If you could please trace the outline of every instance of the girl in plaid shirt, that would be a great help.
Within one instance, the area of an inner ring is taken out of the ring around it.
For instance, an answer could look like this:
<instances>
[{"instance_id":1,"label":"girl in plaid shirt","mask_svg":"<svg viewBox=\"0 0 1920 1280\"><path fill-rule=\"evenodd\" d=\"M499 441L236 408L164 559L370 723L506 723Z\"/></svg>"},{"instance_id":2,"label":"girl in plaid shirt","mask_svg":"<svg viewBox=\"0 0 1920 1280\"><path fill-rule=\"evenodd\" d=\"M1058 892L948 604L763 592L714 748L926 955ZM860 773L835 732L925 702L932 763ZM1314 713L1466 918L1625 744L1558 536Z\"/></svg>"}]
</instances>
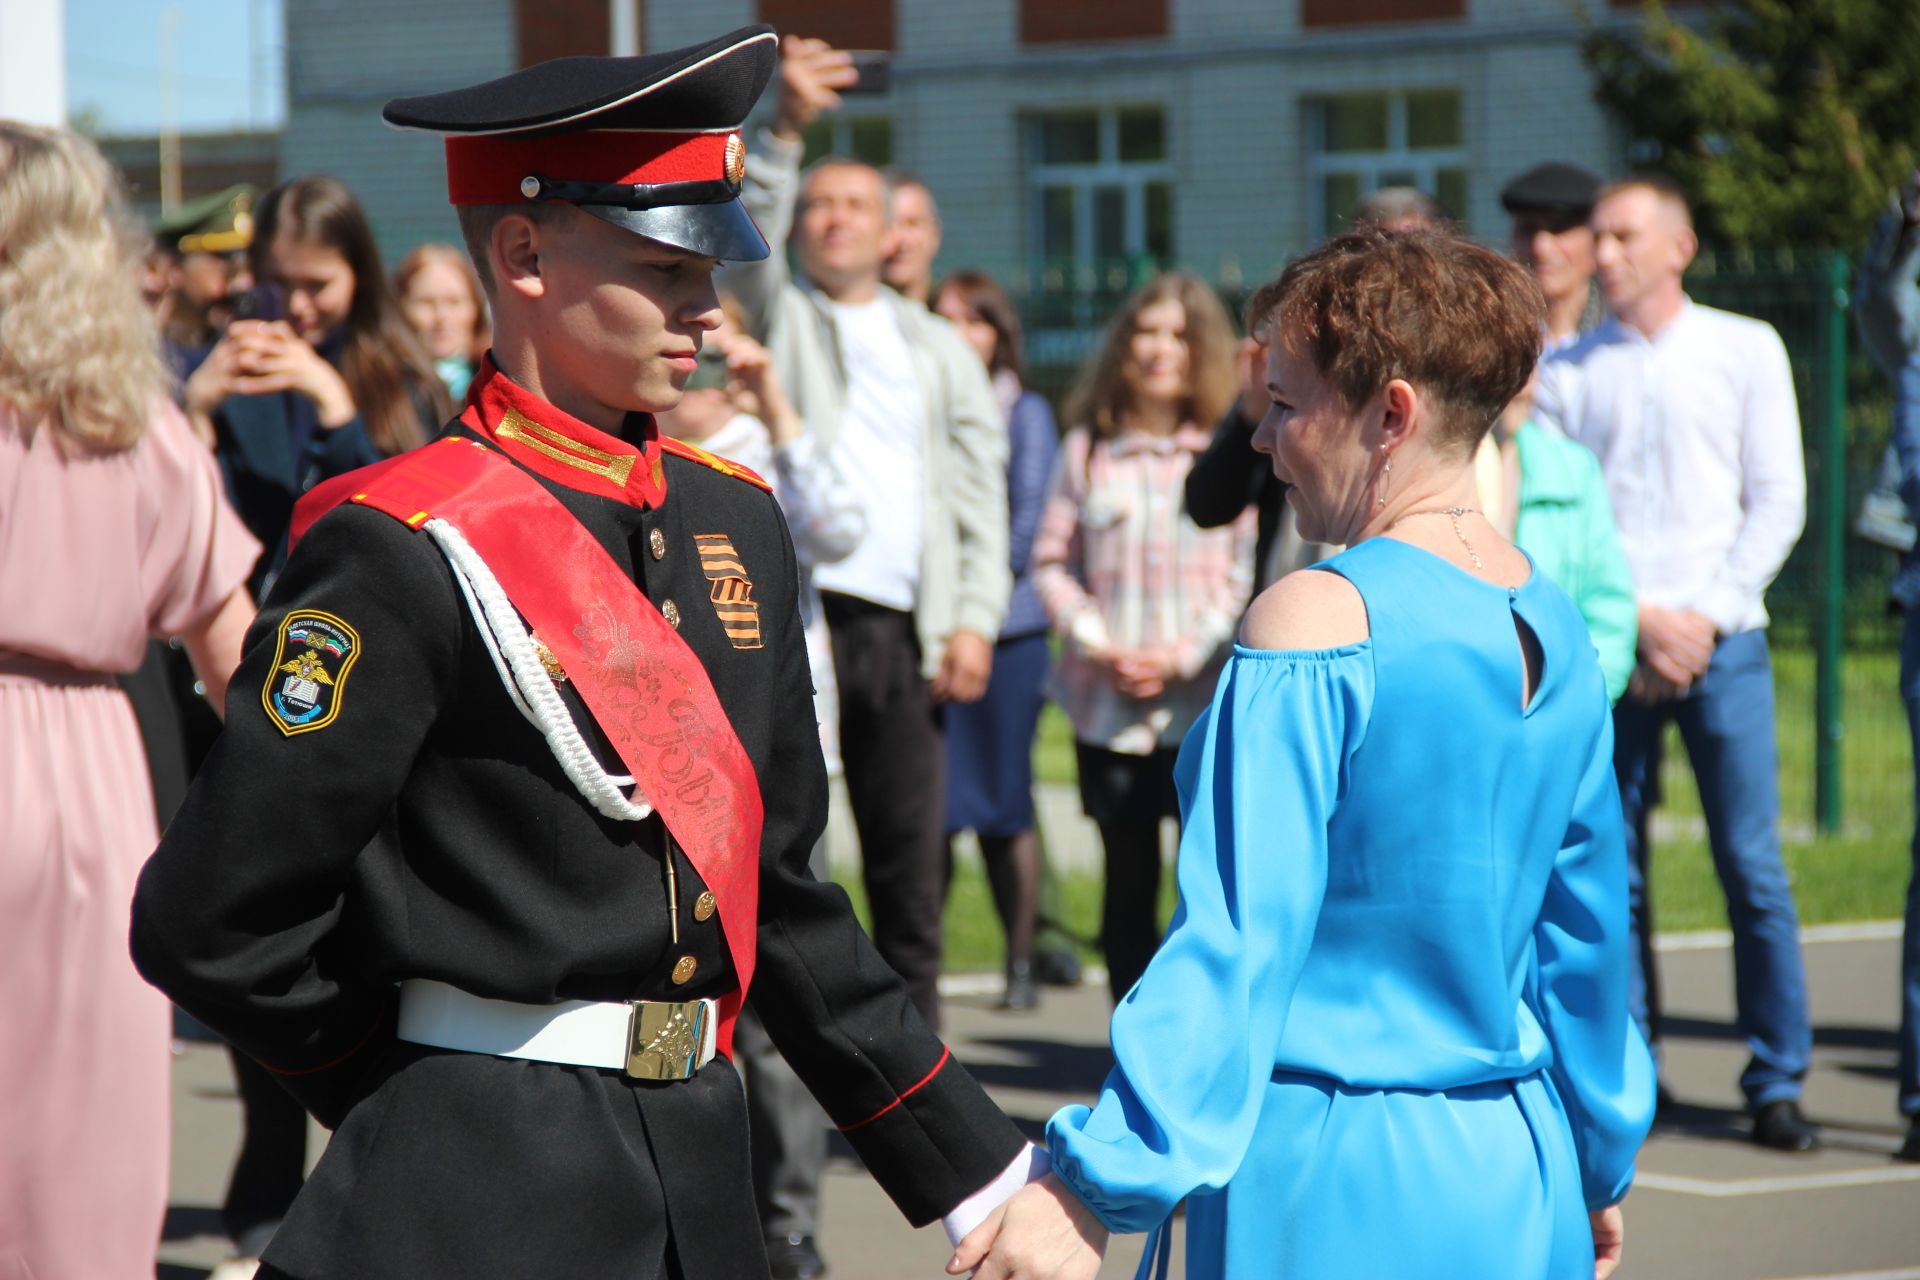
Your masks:
<instances>
[{"instance_id":1,"label":"girl in plaid shirt","mask_svg":"<svg viewBox=\"0 0 1920 1280\"><path fill-rule=\"evenodd\" d=\"M1138 291L1116 316L1067 403L1068 432L1033 552L1033 582L1063 643L1053 691L1074 725L1082 805L1100 829L1107 864L1101 928L1112 994L1117 1003L1144 971L1156 944L1160 869L1159 819L1178 814L1172 771L1179 741L1210 696L1251 590L1255 520L1251 509L1228 527L1203 531L1184 514L1181 497L1187 474L1210 438L1199 424L1218 421L1236 396L1230 320L1209 286L1193 276L1167 273Z\"/></svg>"}]
</instances>

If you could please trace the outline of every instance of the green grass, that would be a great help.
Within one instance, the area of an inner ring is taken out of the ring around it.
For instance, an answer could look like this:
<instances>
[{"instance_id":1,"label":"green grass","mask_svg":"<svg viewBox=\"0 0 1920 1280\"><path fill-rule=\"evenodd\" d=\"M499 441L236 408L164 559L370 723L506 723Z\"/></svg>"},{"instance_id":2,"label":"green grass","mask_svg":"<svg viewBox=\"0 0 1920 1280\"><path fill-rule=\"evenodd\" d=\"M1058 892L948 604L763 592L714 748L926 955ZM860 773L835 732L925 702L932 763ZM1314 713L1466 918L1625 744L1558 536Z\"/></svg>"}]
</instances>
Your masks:
<instances>
[{"instance_id":1,"label":"green grass","mask_svg":"<svg viewBox=\"0 0 1920 1280\"><path fill-rule=\"evenodd\" d=\"M1785 854L1803 924L1899 917L1910 867L1909 842L1913 824L1911 747L1897 688L1897 654L1881 650L1849 652L1843 674L1844 737L1842 762L1843 830L1832 836L1814 833L1814 660L1810 649L1783 646L1774 653ZM1698 794L1675 732L1670 732L1663 776L1665 833L1656 836L1653 854L1656 928L1675 931L1725 927L1724 905L1700 821ZM1002 943L984 877L976 866L961 864L946 914L948 968L957 971L993 970L1001 963ZM1072 732L1062 712L1048 705L1034 747L1035 776L1041 783L1074 783ZM1075 936L1090 941L1097 931L1100 885L1096 875L1062 876L1063 917ZM1164 886L1163 915L1171 909L1171 876ZM848 888L864 911L856 883Z\"/></svg>"}]
</instances>

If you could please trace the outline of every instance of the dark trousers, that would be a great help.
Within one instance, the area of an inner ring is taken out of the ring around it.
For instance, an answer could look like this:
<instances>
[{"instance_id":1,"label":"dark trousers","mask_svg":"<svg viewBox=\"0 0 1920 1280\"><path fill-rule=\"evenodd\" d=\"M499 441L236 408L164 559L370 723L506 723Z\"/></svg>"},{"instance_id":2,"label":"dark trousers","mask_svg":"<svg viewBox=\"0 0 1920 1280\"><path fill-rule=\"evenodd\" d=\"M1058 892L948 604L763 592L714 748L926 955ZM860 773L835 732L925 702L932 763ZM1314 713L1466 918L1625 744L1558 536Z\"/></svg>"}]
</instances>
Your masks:
<instances>
[{"instance_id":1,"label":"dark trousers","mask_svg":"<svg viewBox=\"0 0 1920 1280\"><path fill-rule=\"evenodd\" d=\"M307 1132L307 1112L267 1070L242 1052L229 1048L243 1115L243 1137L222 1208L222 1222L239 1255L256 1256L263 1252L303 1186Z\"/></svg>"},{"instance_id":2,"label":"dark trousers","mask_svg":"<svg viewBox=\"0 0 1920 1280\"><path fill-rule=\"evenodd\" d=\"M1177 750L1165 747L1145 756L1125 755L1078 741L1075 754L1084 809L1100 830L1105 864L1100 938L1107 965L1110 993L1116 1005L1143 975L1161 939L1158 908L1162 869L1160 819L1178 815L1178 800L1173 778Z\"/></svg>"},{"instance_id":3,"label":"dark trousers","mask_svg":"<svg viewBox=\"0 0 1920 1280\"><path fill-rule=\"evenodd\" d=\"M823 593L823 610L829 626L841 707L840 738L845 780L861 850L863 879L876 949L906 982L911 999L932 1027L939 1027L937 982L942 959L941 913L944 881L946 764L939 709L920 670L921 655L913 615L837 593Z\"/></svg>"}]
</instances>

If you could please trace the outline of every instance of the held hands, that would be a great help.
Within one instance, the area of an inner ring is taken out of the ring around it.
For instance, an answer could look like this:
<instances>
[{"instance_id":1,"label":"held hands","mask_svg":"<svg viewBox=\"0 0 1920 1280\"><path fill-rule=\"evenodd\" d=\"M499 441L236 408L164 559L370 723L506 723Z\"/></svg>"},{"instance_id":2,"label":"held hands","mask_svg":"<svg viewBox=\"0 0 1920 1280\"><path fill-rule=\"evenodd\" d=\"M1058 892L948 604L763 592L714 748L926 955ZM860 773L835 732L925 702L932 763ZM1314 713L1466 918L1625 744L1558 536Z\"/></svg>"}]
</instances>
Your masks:
<instances>
[{"instance_id":1,"label":"held hands","mask_svg":"<svg viewBox=\"0 0 1920 1280\"><path fill-rule=\"evenodd\" d=\"M835 110L840 104L840 91L855 84L859 76L849 54L815 38L787 36L782 38L779 84L773 133L784 140L795 141L821 114Z\"/></svg>"},{"instance_id":2,"label":"held hands","mask_svg":"<svg viewBox=\"0 0 1920 1280\"><path fill-rule=\"evenodd\" d=\"M931 692L936 701L967 703L977 701L985 692L991 673L993 657L992 642L975 632L961 629L949 635L939 674L932 683Z\"/></svg>"},{"instance_id":3,"label":"held hands","mask_svg":"<svg viewBox=\"0 0 1920 1280\"><path fill-rule=\"evenodd\" d=\"M1623 1209L1618 1204L1590 1212L1595 1258L1595 1280L1607 1280L1619 1265L1623 1252L1625 1231Z\"/></svg>"},{"instance_id":4,"label":"held hands","mask_svg":"<svg viewBox=\"0 0 1920 1280\"><path fill-rule=\"evenodd\" d=\"M284 321L236 321L185 384L186 406L196 417L210 415L227 396L269 394L291 390L299 392L315 403L321 427L331 430L345 425L356 416L352 398L341 375L311 345L299 338Z\"/></svg>"},{"instance_id":5,"label":"held hands","mask_svg":"<svg viewBox=\"0 0 1920 1280\"><path fill-rule=\"evenodd\" d=\"M1642 668L1671 688L1668 698L1683 694L1707 671L1717 639L1717 628L1707 618L1690 610L1671 610L1651 605L1642 605L1639 610L1639 649ZM1641 698L1646 701L1660 698Z\"/></svg>"},{"instance_id":6,"label":"held hands","mask_svg":"<svg viewBox=\"0 0 1920 1280\"><path fill-rule=\"evenodd\" d=\"M1053 1173L1021 1189L962 1240L946 1269L951 1276L972 1273L974 1280L1091 1280L1097 1274L1108 1240L1108 1231L1091 1212Z\"/></svg>"},{"instance_id":7,"label":"held hands","mask_svg":"<svg viewBox=\"0 0 1920 1280\"><path fill-rule=\"evenodd\" d=\"M1114 650L1108 656L1116 688L1125 695L1143 701L1157 698L1165 692L1167 682L1176 675L1177 666L1173 652L1169 649Z\"/></svg>"}]
</instances>

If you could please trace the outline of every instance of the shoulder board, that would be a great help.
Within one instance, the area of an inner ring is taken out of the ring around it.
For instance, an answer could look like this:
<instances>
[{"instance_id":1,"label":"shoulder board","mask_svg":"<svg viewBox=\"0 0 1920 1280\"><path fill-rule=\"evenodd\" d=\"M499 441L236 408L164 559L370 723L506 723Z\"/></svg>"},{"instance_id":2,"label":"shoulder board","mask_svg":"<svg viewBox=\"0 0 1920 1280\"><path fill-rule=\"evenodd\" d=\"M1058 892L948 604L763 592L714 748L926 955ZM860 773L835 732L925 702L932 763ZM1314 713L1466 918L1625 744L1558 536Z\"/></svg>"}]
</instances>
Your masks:
<instances>
[{"instance_id":1,"label":"shoulder board","mask_svg":"<svg viewBox=\"0 0 1920 1280\"><path fill-rule=\"evenodd\" d=\"M490 450L482 443L459 436L445 436L425 445L367 467L329 479L314 487L298 501L289 533L290 548L322 516L337 506L349 504L372 507L416 529L429 518L435 504L465 489L490 461Z\"/></svg>"},{"instance_id":2,"label":"shoulder board","mask_svg":"<svg viewBox=\"0 0 1920 1280\"><path fill-rule=\"evenodd\" d=\"M770 483L748 468L695 446L662 434L658 440L664 452L673 454L705 466L724 475L740 479L770 493L774 490Z\"/></svg>"}]
</instances>

